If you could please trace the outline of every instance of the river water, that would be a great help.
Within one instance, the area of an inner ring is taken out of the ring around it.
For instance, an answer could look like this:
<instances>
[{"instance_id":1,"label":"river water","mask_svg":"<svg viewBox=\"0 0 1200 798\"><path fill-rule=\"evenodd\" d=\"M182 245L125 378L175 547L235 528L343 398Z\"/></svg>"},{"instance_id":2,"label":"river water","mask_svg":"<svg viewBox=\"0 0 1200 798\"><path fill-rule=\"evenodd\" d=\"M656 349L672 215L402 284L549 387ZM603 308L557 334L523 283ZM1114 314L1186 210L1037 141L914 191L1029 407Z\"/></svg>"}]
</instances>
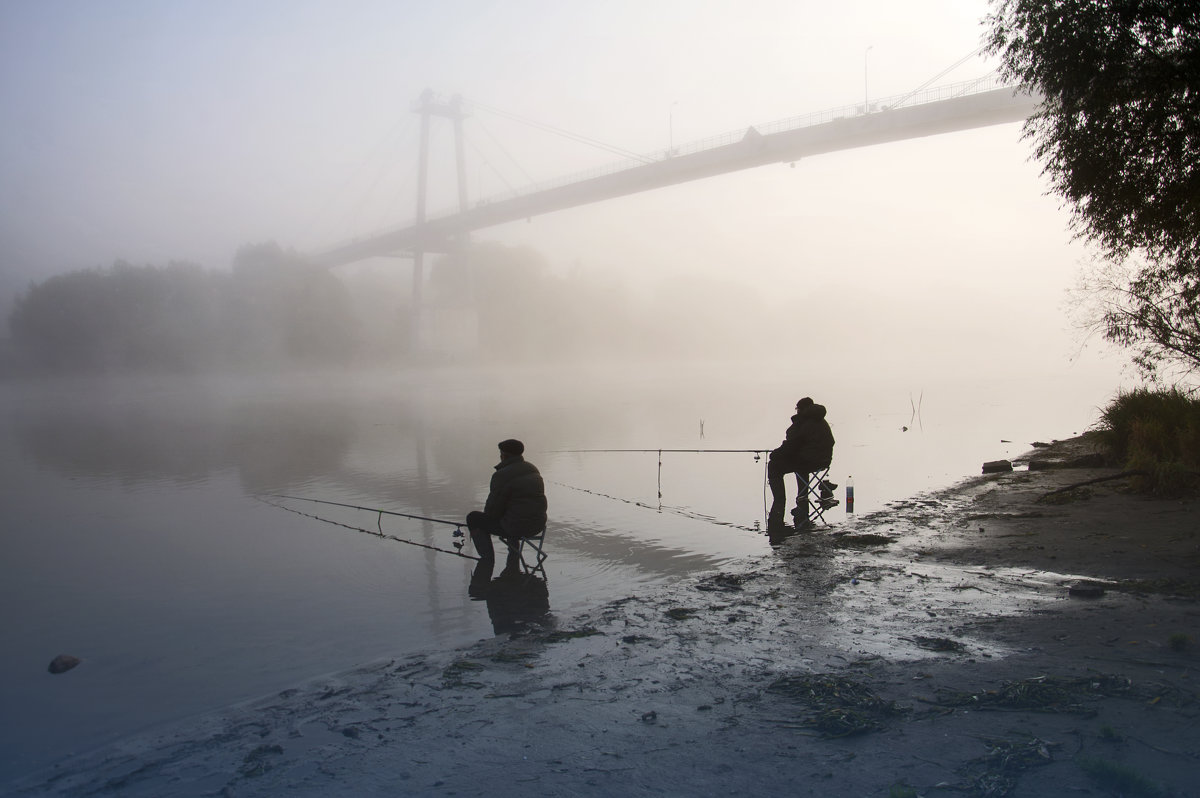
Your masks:
<instances>
[{"instance_id":1,"label":"river water","mask_svg":"<svg viewBox=\"0 0 1200 798\"><path fill-rule=\"evenodd\" d=\"M283 493L457 522L483 502L499 439L520 437L547 481L550 515L545 571L551 615L560 618L663 581L771 552L764 535L764 463L751 452L663 452L659 449L769 449L779 443L796 399L807 393L826 405L837 440L832 476L841 485L853 474L857 516L835 507L826 520L842 527L892 501L979 473L980 462L1023 454L1032 442L1083 432L1117 388L1111 372L990 376L845 375L804 382L764 366L697 365L667 368L442 369L403 373L319 373L211 378L168 377L13 380L0 384L0 606L4 643L0 653L0 784L38 767L144 728L261 695L377 658L463 644L503 631L485 603L469 598L472 560L362 534L364 528L453 551L454 526L294 501L282 504L344 524L337 526L280 509L262 498ZM50 675L46 666L58 653L79 656L84 663L66 674Z\"/></svg>"}]
</instances>

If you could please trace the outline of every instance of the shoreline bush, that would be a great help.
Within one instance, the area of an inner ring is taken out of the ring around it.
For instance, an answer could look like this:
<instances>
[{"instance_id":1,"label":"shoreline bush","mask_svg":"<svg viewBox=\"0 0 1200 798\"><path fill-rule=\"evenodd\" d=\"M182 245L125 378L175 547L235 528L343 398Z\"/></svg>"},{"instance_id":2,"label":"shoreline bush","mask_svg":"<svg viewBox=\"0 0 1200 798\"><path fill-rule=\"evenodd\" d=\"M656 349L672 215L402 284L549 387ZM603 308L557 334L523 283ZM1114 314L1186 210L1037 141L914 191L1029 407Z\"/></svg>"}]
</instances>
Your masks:
<instances>
[{"instance_id":1,"label":"shoreline bush","mask_svg":"<svg viewBox=\"0 0 1200 798\"><path fill-rule=\"evenodd\" d=\"M1159 496L1182 496L1200 491L1200 399L1195 392L1174 387L1167 389L1137 389L1119 394L1102 412L1097 428L1103 442L1113 457L1127 469L1145 472L1136 480L1135 489Z\"/></svg>"}]
</instances>

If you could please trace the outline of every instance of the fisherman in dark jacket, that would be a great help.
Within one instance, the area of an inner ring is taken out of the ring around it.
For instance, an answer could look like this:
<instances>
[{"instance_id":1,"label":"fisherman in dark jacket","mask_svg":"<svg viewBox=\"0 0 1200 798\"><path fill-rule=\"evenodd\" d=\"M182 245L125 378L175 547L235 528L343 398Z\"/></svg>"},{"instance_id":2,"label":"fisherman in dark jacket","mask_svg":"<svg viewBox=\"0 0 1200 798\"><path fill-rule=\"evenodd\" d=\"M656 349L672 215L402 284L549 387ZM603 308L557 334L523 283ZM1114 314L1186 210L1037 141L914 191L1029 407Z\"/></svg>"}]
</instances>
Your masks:
<instances>
[{"instance_id":1,"label":"fisherman in dark jacket","mask_svg":"<svg viewBox=\"0 0 1200 798\"><path fill-rule=\"evenodd\" d=\"M781 445L770 453L767 469L768 483L772 493L772 504L768 517L768 527L782 524L786 502L784 475L791 473L806 474L824 469L830 465L835 441L831 430L825 419L827 409L806 396L797 403L796 409ZM807 495L801 492L797 497L797 508L794 513L798 518L801 511L807 519ZM800 511L802 502L806 510Z\"/></svg>"},{"instance_id":2,"label":"fisherman in dark jacket","mask_svg":"<svg viewBox=\"0 0 1200 798\"><path fill-rule=\"evenodd\" d=\"M473 587L490 579L495 557L492 536L500 537L509 547L509 565L515 566L520 538L536 536L544 530L547 519L547 504L543 480L536 466L523 459L524 445L520 440L508 439L498 444L500 459L491 478L490 489L483 511L473 511L466 516L466 523L475 549L481 561L472 580Z\"/></svg>"}]
</instances>

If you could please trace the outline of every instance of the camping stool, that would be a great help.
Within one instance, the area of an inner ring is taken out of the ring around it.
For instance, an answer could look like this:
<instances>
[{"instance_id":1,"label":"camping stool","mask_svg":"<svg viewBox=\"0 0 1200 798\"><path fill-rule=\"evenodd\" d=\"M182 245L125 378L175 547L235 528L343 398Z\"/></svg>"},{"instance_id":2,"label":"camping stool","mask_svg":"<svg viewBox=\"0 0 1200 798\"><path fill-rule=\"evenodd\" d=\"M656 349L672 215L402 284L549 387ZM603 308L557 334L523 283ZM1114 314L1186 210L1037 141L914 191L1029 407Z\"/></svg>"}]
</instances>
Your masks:
<instances>
[{"instance_id":1,"label":"camping stool","mask_svg":"<svg viewBox=\"0 0 1200 798\"><path fill-rule=\"evenodd\" d=\"M523 571L527 574L532 574L540 572L544 573L543 563L548 558L543 549L546 530L544 527L537 535L518 538L515 549L519 557ZM509 544L510 551L513 550L513 545ZM531 551L527 555L526 546ZM530 559L534 560L531 565Z\"/></svg>"},{"instance_id":2,"label":"camping stool","mask_svg":"<svg viewBox=\"0 0 1200 798\"><path fill-rule=\"evenodd\" d=\"M821 495L821 486L828 478L830 467L826 466L823 468L809 473L796 472L797 486L797 510L799 510L801 496L805 497L807 520L810 524L814 524L818 521L828 526L828 522L824 519L824 511L838 503L836 499L832 499L831 503L826 504Z\"/></svg>"}]
</instances>

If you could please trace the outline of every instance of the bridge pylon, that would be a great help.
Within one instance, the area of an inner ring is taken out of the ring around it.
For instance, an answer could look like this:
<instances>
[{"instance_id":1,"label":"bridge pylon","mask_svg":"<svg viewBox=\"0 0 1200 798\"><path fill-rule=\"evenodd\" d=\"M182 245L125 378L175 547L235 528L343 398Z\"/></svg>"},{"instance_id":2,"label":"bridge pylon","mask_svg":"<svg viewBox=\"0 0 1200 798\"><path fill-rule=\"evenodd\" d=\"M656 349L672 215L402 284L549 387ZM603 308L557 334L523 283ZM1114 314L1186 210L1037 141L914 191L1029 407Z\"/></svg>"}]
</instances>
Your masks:
<instances>
[{"instance_id":1,"label":"bridge pylon","mask_svg":"<svg viewBox=\"0 0 1200 798\"><path fill-rule=\"evenodd\" d=\"M432 243L426 229L429 168L430 134L431 119L436 116L450 119L453 124L459 212L467 212L468 206L463 131L463 120L467 116L461 96L456 94L447 101L440 100L430 89L426 89L414 104L413 111L421 115L415 226L415 244L413 248L411 346L414 351L424 350L423 294L424 274L424 257ZM466 258L466 242L470 233L464 232L457 236L454 243Z\"/></svg>"}]
</instances>

